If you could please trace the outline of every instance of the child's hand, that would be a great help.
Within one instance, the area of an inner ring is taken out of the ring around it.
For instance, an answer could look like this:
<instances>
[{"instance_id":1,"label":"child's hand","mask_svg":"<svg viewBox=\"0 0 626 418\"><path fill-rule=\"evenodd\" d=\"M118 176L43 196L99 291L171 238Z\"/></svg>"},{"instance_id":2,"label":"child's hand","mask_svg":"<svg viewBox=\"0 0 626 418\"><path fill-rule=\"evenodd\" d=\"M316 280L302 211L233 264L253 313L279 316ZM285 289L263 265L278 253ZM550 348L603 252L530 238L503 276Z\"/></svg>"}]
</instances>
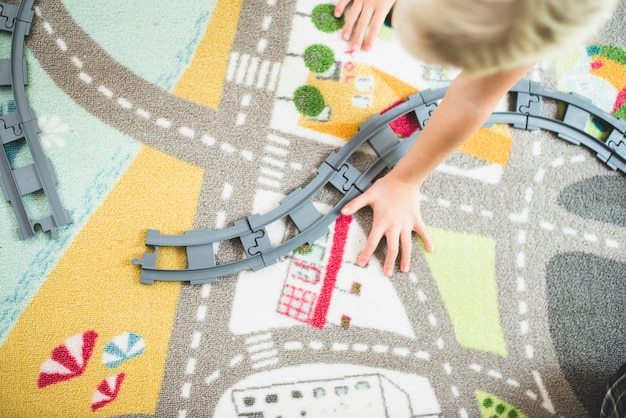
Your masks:
<instances>
[{"instance_id":1,"label":"child's hand","mask_svg":"<svg viewBox=\"0 0 626 418\"><path fill-rule=\"evenodd\" d=\"M400 268L404 273L409 271L412 246L412 232L415 231L421 238L427 250L432 252L434 245L420 214L420 199L419 186L407 183L394 177L392 172L374 183L367 191L347 204L342 210L342 215L351 215L365 206L370 206L374 214L371 230L366 244L357 258L357 265L363 266L367 264L381 239L385 237L387 245L387 251L383 269L385 276L393 275L395 261L401 248Z\"/></svg>"},{"instance_id":2,"label":"child's hand","mask_svg":"<svg viewBox=\"0 0 626 418\"><path fill-rule=\"evenodd\" d=\"M350 10L346 18L346 22L342 34L342 38L346 41L351 41L350 50L355 51L362 49L366 51L370 50L374 42L375 37L381 28L395 0L339 0L335 9L335 16L339 18L343 15L347 6L352 3ZM367 38L364 37L367 30Z\"/></svg>"}]
</instances>

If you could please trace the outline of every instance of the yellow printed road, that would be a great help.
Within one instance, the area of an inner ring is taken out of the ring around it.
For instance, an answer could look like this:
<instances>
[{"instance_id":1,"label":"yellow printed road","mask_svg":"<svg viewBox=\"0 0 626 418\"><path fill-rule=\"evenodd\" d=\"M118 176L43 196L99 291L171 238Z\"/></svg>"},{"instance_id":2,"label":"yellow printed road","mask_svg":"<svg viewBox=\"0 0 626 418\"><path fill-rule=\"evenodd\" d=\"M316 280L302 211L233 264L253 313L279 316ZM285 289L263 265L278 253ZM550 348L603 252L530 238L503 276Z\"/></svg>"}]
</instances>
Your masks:
<instances>
[{"instance_id":1,"label":"yellow printed road","mask_svg":"<svg viewBox=\"0 0 626 418\"><path fill-rule=\"evenodd\" d=\"M170 233L180 233L193 227L204 171L147 147L143 147L134 161L99 208L83 228L20 318L0 351L0 416L35 417L106 416L125 414L153 414L156 409L179 292L181 285L157 283L151 286L139 284L139 269L131 263L132 258L143 255L146 228L150 227ZM37 384L40 367L56 346L63 344L66 338L93 329L99 336L92 356L84 375L40 389ZM141 335L146 341L145 353L113 370L102 365L103 347L114 337L130 331ZM127 374L117 400L92 414L90 407L93 395L102 380L122 372ZM158 177L154 172L169 173Z\"/></svg>"},{"instance_id":2,"label":"yellow printed road","mask_svg":"<svg viewBox=\"0 0 626 418\"><path fill-rule=\"evenodd\" d=\"M208 26L202 39L197 47L195 54L190 65L183 74L174 88L172 93L176 96L207 107L217 110L220 103L228 65L231 47L235 37L240 11L244 0L234 0L230 1L220 0L212 13ZM219 35L219 39L214 38Z\"/></svg>"}]
</instances>

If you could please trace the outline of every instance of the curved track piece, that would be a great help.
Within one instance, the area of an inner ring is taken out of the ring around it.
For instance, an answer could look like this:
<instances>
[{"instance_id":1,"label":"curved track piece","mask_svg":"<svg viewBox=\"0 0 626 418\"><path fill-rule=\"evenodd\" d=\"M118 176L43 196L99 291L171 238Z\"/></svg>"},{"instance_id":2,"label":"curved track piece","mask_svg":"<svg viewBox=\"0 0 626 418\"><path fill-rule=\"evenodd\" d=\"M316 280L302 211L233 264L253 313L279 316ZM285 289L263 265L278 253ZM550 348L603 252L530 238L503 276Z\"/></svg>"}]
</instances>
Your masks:
<instances>
[{"instance_id":1,"label":"curved track piece","mask_svg":"<svg viewBox=\"0 0 626 418\"><path fill-rule=\"evenodd\" d=\"M188 231L181 235L164 235L154 230L147 230L146 246L154 247L154 252L146 252L143 259L133 258L133 264L141 266L140 282L151 285L154 281L188 281L192 284L215 282L218 278L250 269L257 270L274 263L279 259L304 244L315 241L326 233L330 224L337 219L343 206L368 188L378 175L398 162L418 137L421 130L445 93L445 89L423 91L409 97L405 102L382 114L374 116L360 126L359 131L346 145L336 152L331 153L317 171L317 175L306 187L297 189L282 200L277 208L263 215L255 214L235 222L232 227L216 231L208 229ZM574 144L583 145L595 152L598 158L612 169L626 173L626 123L601 110L579 95L562 93L527 80L521 80L509 92L515 98L513 111L493 113L484 126L502 123L521 129L530 130L542 129L554 132L561 138ZM186 247L187 269L177 270L156 268L159 248L164 247ZM213 244L228 240L239 240L244 249L245 258L217 266ZM285 217L289 218L299 231L297 235L274 247L268 237L267 226ZM312 199L315 194L330 184L344 196L324 216L316 210ZM408 139L400 140L390 127L390 123L399 118L410 114L417 120L420 129ZM349 163L348 159L366 142L379 158L362 173ZM541 115L543 98L565 104L565 111L561 120ZM607 139L603 142L585 132L586 124L592 119L607 131Z\"/></svg>"},{"instance_id":2,"label":"curved track piece","mask_svg":"<svg viewBox=\"0 0 626 418\"><path fill-rule=\"evenodd\" d=\"M25 86L27 82L27 68L24 56L24 39L29 33L34 16L33 7L34 0L24 0L18 5L0 3L0 31L12 33L11 58L0 60L0 86L11 86L16 107L16 111L0 117L0 143L2 150L0 154L0 184L6 200L11 203L18 222L18 235L21 240L35 235L35 226L39 225L44 232L50 232L54 238L58 238L57 227L70 223L71 219L69 212L63 209L56 188L56 176L49 159L45 157L40 144L38 134L40 130L33 112L26 101ZM52 215L40 219L30 220L22 196L42 190L49 203ZM18 168L12 168L4 145L22 140L26 142L34 163Z\"/></svg>"}]
</instances>

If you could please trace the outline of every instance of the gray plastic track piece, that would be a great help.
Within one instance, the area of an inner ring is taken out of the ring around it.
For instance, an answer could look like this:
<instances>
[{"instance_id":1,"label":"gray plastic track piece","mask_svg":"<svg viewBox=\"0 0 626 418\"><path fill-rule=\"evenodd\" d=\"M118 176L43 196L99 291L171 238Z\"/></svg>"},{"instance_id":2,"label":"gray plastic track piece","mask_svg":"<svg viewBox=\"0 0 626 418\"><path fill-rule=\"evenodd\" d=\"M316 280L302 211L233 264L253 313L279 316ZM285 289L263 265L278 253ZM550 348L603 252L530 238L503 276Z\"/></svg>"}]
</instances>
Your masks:
<instances>
[{"instance_id":1,"label":"gray plastic track piece","mask_svg":"<svg viewBox=\"0 0 626 418\"><path fill-rule=\"evenodd\" d=\"M445 93L445 89L423 91L409 97L406 101L382 114L376 115L361 125L357 134L339 150L330 154L318 169L318 174L306 187L297 189L281 201L278 207L263 215L254 215L238 221L231 227L219 231L205 230L190 231L182 235L162 235L157 231L149 230L145 245L155 247L155 252L146 252L143 259L133 259L134 264L141 266L141 283L152 283L156 280L173 281L188 281L192 284L211 283L222 277L235 274L248 269L255 270L271 264L302 245L317 240L327 232L330 224L337 219L343 206L366 190L384 170L396 164L419 138L420 133ZM493 113L484 126L501 123L527 130L545 129L573 144L583 145L592 151L610 168L626 173L626 122L618 119L596 107L588 100L578 95L559 92L528 80L521 80L509 91L515 98L513 111ZM181 270L156 269L158 246L187 247L188 267ZM214 243L239 238L246 254L244 259L216 266L212 247ZM267 238L266 226L284 217L289 217L299 231L297 235L274 247ZM324 216L315 208L312 198L317 191L330 184L344 196ZM412 113L421 128L411 136L402 140L395 135L389 125L392 121ZM348 159L366 142L379 157L362 173L349 163ZM566 106L563 120L542 116L543 99L558 101ZM607 139L603 142L584 131L591 117L607 128Z\"/></svg>"},{"instance_id":2,"label":"gray plastic track piece","mask_svg":"<svg viewBox=\"0 0 626 418\"><path fill-rule=\"evenodd\" d=\"M57 179L50 161L43 153L38 136L40 130L32 110L26 101L25 86L27 82L27 68L24 53L24 39L29 34L34 14L32 9L34 0L24 0L18 5L0 3L0 30L11 33L11 59L0 60L0 85L11 86L16 105L16 111L0 118L0 180L0 184L6 201L10 202L18 222L18 235L21 240L35 235L35 226L39 225L44 232L50 232L54 238L58 237L57 227L71 223L71 216L62 206L56 190ZM52 215L40 219L30 220L22 196L42 190L48 201ZM10 164L4 145L23 139L27 145L33 160L32 164L15 169Z\"/></svg>"}]
</instances>

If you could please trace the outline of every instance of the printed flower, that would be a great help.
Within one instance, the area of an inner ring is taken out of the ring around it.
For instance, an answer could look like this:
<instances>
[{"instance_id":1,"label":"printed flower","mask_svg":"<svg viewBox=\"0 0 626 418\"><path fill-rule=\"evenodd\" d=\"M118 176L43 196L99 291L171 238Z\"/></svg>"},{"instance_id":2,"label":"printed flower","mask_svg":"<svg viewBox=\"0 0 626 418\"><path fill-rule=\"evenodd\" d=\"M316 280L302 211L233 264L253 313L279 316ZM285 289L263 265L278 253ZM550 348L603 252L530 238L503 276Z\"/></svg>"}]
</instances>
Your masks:
<instances>
[{"instance_id":1,"label":"printed flower","mask_svg":"<svg viewBox=\"0 0 626 418\"><path fill-rule=\"evenodd\" d=\"M91 408L93 412L105 406L114 401L117 397L125 377L124 372L119 374L115 375L101 381L93 395L91 403Z\"/></svg>"},{"instance_id":2,"label":"printed flower","mask_svg":"<svg viewBox=\"0 0 626 418\"><path fill-rule=\"evenodd\" d=\"M63 147L67 144L62 134L67 134L70 130L68 124L62 122L58 116L53 116L49 118L45 116L39 116L38 123L42 132L40 136L41 142L44 148L50 148L53 146Z\"/></svg>"},{"instance_id":3,"label":"printed flower","mask_svg":"<svg viewBox=\"0 0 626 418\"><path fill-rule=\"evenodd\" d=\"M92 354L98 334L95 331L91 330L82 334L78 334L68 338L65 343L54 348L50 357L42 364L37 383L39 388L43 388L82 375Z\"/></svg>"},{"instance_id":4,"label":"printed flower","mask_svg":"<svg viewBox=\"0 0 626 418\"><path fill-rule=\"evenodd\" d=\"M139 335L131 332L127 332L116 337L108 343L106 345L103 352L102 361L105 366L112 369L117 367L123 363L140 355L144 352L145 346L145 340Z\"/></svg>"}]
</instances>

